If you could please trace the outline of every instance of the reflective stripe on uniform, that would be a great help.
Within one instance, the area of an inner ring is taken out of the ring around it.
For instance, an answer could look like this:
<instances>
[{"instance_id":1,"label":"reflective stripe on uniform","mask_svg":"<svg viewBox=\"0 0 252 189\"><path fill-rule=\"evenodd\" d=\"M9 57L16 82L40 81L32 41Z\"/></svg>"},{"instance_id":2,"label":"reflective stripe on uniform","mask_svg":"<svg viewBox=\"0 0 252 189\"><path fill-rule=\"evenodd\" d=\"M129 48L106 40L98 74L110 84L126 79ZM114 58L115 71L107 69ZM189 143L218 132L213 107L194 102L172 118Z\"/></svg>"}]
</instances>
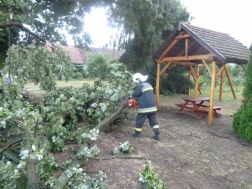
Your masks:
<instances>
[{"instance_id":1,"label":"reflective stripe on uniform","mask_svg":"<svg viewBox=\"0 0 252 189\"><path fill-rule=\"evenodd\" d=\"M153 88L151 87L147 87L149 88L145 88L141 91L144 92L148 90L153 90Z\"/></svg>"},{"instance_id":2,"label":"reflective stripe on uniform","mask_svg":"<svg viewBox=\"0 0 252 189\"><path fill-rule=\"evenodd\" d=\"M141 128L135 128L136 131L141 131L143 129Z\"/></svg>"},{"instance_id":3,"label":"reflective stripe on uniform","mask_svg":"<svg viewBox=\"0 0 252 189\"><path fill-rule=\"evenodd\" d=\"M138 109L138 113L145 113L157 111L157 107L156 106L154 107L146 108Z\"/></svg>"},{"instance_id":4,"label":"reflective stripe on uniform","mask_svg":"<svg viewBox=\"0 0 252 189\"><path fill-rule=\"evenodd\" d=\"M159 128L159 125L156 125L152 127L154 128L152 129Z\"/></svg>"}]
</instances>

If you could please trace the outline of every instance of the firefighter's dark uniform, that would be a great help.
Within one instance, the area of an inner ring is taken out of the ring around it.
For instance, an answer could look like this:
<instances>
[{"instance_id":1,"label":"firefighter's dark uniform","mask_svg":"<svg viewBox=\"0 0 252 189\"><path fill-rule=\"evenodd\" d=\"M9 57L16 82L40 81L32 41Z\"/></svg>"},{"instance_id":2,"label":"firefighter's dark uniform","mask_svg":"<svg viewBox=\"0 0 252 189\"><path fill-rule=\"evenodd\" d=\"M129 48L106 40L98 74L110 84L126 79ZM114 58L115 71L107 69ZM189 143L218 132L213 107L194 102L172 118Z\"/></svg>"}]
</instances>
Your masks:
<instances>
[{"instance_id":1,"label":"firefighter's dark uniform","mask_svg":"<svg viewBox=\"0 0 252 189\"><path fill-rule=\"evenodd\" d=\"M139 136L141 134L142 128L143 125L147 117L149 119L149 123L152 128L155 135L159 137L159 126L157 121L156 120L156 114L157 110L156 103L156 99L153 90L153 88L149 83L145 82L140 82L135 90L131 95L130 97L133 98L137 98L138 100L138 113L136 119L135 132L135 136Z\"/></svg>"}]
</instances>

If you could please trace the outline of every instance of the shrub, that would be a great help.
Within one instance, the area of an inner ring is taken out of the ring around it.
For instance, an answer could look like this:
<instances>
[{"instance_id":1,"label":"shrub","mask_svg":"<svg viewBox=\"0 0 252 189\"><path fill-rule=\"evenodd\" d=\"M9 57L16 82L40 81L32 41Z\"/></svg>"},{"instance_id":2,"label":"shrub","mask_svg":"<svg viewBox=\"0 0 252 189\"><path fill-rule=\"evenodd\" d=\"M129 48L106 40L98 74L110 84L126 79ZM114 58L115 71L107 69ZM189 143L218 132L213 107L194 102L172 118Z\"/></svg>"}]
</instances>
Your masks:
<instances>
[{"instance_id":1,"label":"shrub","mask_svg":"<svg viewBox=\"0 0 252 189\"><path fill-rule=\"evenodd\" d=\"M233 126L234 130L239 134L239 136L243 138L247 141L251 143L252 143L252 45L250 48L251 55L250 53L250 59L248 63L247 69L245 75L246 73L246 79L244 85L243 95L244 97L243 104L240 108L237 113L235 113L233 117L234 117Z\"/></svg>"},{"instance_id":2,"label":"shrub","mask_svg":"<svg viewBox=\"0 0 252 189\"><path fill-rule=\"evenodd\" d=\"M87 53L87 60L86 65L87 63L87 70L90 77L93 78L98 77L102 79L105 79L105 76L109 74L109 72L108 67L111 60L110 61L109 55L103 52L99 52L97 53Z\"/></svg>"},{"instance_id":3,"label":"shrub","mask_svg":"<svg viewBox=\"0 0 252 189\"><path fill-rule=\"evenodd\" d=\"M86 75L86 71L82 66L78 66L78 68L77 66L72 76L73 79L80 79L78 80L85 78L87 74Z\"/></svg>"},{"instance_id":4,"label":"shrub","mask_svg":"<svg viewBox=\"0 0 252 189\"><path fill-rule=\"evenodd\" d=\"M244 82L244 79L240 78L234 78L232 81L233 86L242 86Z\"/></svg>"},{"instance_id":5,"label":"shrub","mask_svg":"<svg viewBox=\"0 0 252 189\"><path fill-rule=\"evenodd\" d=\"M240 137L245 139L248 142L252 143L252 99L250 99L247 105L247 106L242 105L238 112L233 115L234 118L233 125L234 130L237 132Z\"/></svg>"}]
</instances>

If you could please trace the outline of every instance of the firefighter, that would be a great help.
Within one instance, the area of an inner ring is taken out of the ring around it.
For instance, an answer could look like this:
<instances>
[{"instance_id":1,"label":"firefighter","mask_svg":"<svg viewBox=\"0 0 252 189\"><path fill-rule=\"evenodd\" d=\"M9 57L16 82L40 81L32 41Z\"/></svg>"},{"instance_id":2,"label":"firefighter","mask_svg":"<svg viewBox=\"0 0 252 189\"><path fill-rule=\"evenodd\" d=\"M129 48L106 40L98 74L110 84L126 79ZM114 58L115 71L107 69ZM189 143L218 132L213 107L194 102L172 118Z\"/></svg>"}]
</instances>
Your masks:
<instances>
[{"instance_id":1,"label":"firefighter","mask_svg":"<svg viewBox=\"0 0 252 189\"><path fill-rule=\"evenodd\" d=\"M156 103L155 94L154 96L153 88L150 84L146 82L148 77L147 75L145 76L139 73L135 73L133 77L133 81L137 83L138 83L137 87L134 92L130 95L130 98L137 98L138 100L138 113L136 119L135 129L135 133L131 134L135 137L140 137L142 129L142 127L147 117L149 119L149 123L151 127L153 130L154 134L153 138L157 140L160 140L159 131L159 126L157 121L156 120L156 114L157 110Z\"/></svg>"}]
</instances>

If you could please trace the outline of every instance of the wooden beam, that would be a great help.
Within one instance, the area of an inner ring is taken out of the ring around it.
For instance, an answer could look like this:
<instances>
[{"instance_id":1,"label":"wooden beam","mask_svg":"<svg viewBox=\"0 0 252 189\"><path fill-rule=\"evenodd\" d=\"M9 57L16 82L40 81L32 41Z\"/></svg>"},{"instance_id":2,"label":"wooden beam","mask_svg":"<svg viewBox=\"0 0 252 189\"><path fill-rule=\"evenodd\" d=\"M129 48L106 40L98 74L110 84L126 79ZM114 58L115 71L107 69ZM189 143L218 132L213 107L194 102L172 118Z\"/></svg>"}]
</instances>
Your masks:
<instances>
[{"instance_id":1,"label":"wooden beam","mask_svg":"<svg viewBox=\"0 0 252 189\"><path fill-rule=\"evenodd\" d=\"M202 93L202 92L200 88L200 86L198 86L198 90L201 95ZM195 82L196 80L196 79L194 75L192 75L194 80Z\"/></svg>"},{"instance_id":2,"label":"wooden beam","mask_svg":"<svg viewBox=\"0 0 252 189\"><path fill-rule=\"evenodd\" d=\"M159 91L160 77L160 63L157 63L157 73L156 88L156 98L157 110L159 110Z\"/></svg>"},{"instance_id":3,"label":"wooden beam","mask_svg":"<svg viewBox=\"0 0 252 189\"><path fill-rule=\"evenodd\" d=\"M180 65L193 66L202 66L202 64L198 64L193 62L183 62L173 61L172 64L175 65Z\"/></svg>"},{"instance_id":4,"label":"wooden beam","mask_svg":"<svg viewBox=\"0 0 252 189\"><path fill-rule=\"evenodd\" d=\"M204 66L201 70L199 74L199 75L203 75L202 74L206 66L204 64Z\"/></svg>"},{"instance_id":5,"label":"wooden beam","mask_svg":"<svg viewBox=\"0 0 252 189\"><path fill-rule=\"evenodd\" d=\"M242 70L246 71L245 67L241 64L239 65L244 69Z\"/></svg>"},{"instance_id":6,"label":"wooden beam","mask_svg":"<svg viewBox=\"0 0 252 189\"><path fill-rule=\"evenodd\" d=\"M225 66L224 69L228 78L229 84L231 88L233 95L234 98L236 99L235 91L234 90L231 79L230 80L230 76L227 68L225 64Z\"/></svg>"},{"instance_id":7,"label":"wooden beam","mask_svg":"<svg viewBox=\"0 0 252 189\"><path fill-rule=\"evenodd\" d=\"M185 52L185 48L181 50L177 55L178 56L182 56ZM193 43L192 41L188 47L188 49L191 49L189 48L195 44L195 41L193 41Z\"/></svg>"},{"instance_id":8,"label":"wooden beam","mask_svg":"<svg viewBox=\"0 0 252 189\"><path fill-rule=\"evenodd\" d=\"M191 37L191 35L187 34L183 35L179 35L174 38L176 40L180 39L185 38Z\"/></svg>"},{"instance_id":9,"label":"wooden beam","mask_svg":"<svg viewBox=\"0 0 252 189\"><path fill-rule=\"evenodd\" d=\"M208 125L212 125L213 115L213 107L214 93L215 83L216 67L216 63L214 60L212 63L212 72L211 83L210 94L209 105L208 120Z\"/></svg>"},{"instance_id":10,"label":"wooden beam","mask_svg":"<svg viewBox=\"0 0 252 189\"><path fill-rule=\"evenodd\" d=\"M169 66L170 68L171 62L171 60L162 70L159 74L160 75L164 73Z\"/></svg>"},{"instance_id":11,"label":"wooden beam","mask_svg":"<svg viewBox=\"0 0 252 189\"><path fill-rule=\"evenodd\" d=\"M185 57L187 56L173 57L167 57L162 59L162 61L169 61L178 60L182 61L183 59L183 61L194 60L209 59L210 59L211 56L213 56L213 54L208 54L204 55L195 55L189 56Z\"/></svg>"},{"instance_id":12,"label":"wooden beam","mask_svg":"<svg viewBox=\"0 0 252 189\"><path fill-rule=\"evenodd\" d=\"M185 55L187 58L188 54L188 40L189 42L188 37L185 41Z\"/></svg>"},{"instance_id":13,"label":"wooden beam","mask_svg":"<svg viewBox=\"0 0 252 189\"><path fill-rule=\"evenodd\" d=\"M190 68L192 72L192 73L196 79L197 77L197 76L192 66L190 66Z\"/></svg>"},{"instance_id":14,"label":"wooden beam","mask_svg":"<svg viewBox=\"0 0 252 189\"><path fill-rule=\"evenodd\" d=\"M205 60L206 64L212 64L212 61L209 61Z\"/></svg>"},{"instance_id":15,"label":"wooden beam","mask_svg":"<svg viewBox=\"0 0 252 189\"><path fill-rule=\"evenodd\" d=\"M199 51L203 49L203 47L201 45L197 50L192 53L192 55L195 55L199 53Z\"/></svg>"},{"instance_id":16,"label":"wooden beam","mask_svg":"<svg viewBox=\"0 0 252 189\"><path fill-rule=\"evenodd\" d=\"M190 82L191 76L191 70L189 70L188 75L188 79ZM187 92L188 95L190 95L190 87L189 85Z\"/></svg>"},{"instance_id":17,"label":"wooden beam","mask_svg":"<svg viewBox=\"0 0 252 189\"><path fill-rule=\"evenodd\" d=\"M222 99L223 83L224 71L223 68L221 72L220 86L219 97L219 101L223 100Z\"/></svg>"},{"instance_id":18,"label":"wooden beam","mask_svg":"<svg viewBox=\"0 0 252 189\"><path fill-rule=\"evenodd\" d=\"M208 71L211 77L212 77L212 74L209 68L204 60L202 60Z\"/></svg>"},{"instance_id":19,"label":"wooden beam","mask_svg":"<svg viewBox=\"0 0 252 189\"><path fill-rule=\"evenodd\" d=\"M198 85L199 71L199 66L197 66L196 69L196 78L195 85L194 94L194 98L197 98L198 89L199 85Z\"/></svg>"},{"instance_id":20,"label":"wooden beam","mask_svg":"<svg viewBox=\"0 0 252 189\"><path fill-rule=\"evenodd\" d=\"M216 74L216 79L218 76L224 68L225 67L225 63L218 71Z\"/></svg>"},{"instance_id":21,"label":"wooden beam","mask_svg":"<svg viewBox=\"0 0 252 189\"><path fill-rule=\"evenodd\" d=\"M171 49L178 41L179 40L173 40L172 42L161 55L158 59L159 60L163 59L163 58Z\"/></svg>"}]
</instances>

